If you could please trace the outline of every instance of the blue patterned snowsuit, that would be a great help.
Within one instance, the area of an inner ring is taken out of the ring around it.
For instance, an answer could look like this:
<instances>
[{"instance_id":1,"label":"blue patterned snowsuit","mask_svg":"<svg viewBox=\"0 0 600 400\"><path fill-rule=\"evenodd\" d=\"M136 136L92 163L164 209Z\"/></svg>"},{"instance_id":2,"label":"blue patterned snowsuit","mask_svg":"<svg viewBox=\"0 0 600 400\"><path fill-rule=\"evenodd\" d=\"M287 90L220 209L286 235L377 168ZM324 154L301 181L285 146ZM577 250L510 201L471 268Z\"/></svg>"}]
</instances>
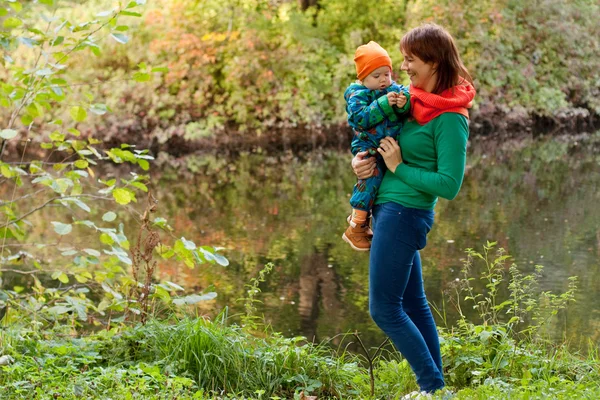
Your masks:
<instances>
[{"instance_id":1,"label":"blue patterned snowsuit","mask_svg":"<svg viewBox=\"0 0 600 400\"><path fill-rule=\"evenodd\" d=\"M362 151L369 151L369 154L377 158L377 166L372 177L358 181L354 188L350 203L353 208L365 211L370 211L372 207L386 168L383 158L377 151L381 139L388 136L396 139L402 128L410 107L410 101L408 88L393 82L391 86L382 90L371 90L360 84L356 83L351 84L345 91L344 96L347 104L346 109L348 116L348 121L354 133L354 137L351 144L351 149L353 156ZM407 98L407 103L402 109L389 105L386 94L390 92L404 93Z\"/></svg>"}]
</instances>

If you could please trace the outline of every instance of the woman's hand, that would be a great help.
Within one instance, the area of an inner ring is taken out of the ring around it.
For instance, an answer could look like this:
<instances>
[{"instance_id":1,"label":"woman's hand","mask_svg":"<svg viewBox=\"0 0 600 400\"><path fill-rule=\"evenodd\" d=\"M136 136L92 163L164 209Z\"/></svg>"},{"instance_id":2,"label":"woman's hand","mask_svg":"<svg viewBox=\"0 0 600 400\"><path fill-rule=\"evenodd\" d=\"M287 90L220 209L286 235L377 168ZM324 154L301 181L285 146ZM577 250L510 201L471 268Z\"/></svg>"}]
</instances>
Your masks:
<instances>
[{"instance_id":1,"label":"woman's hand","mask_svg":"<svg viewBox=\"0 0 600 400\"><path fill-rule=\"evenodd\" d=\"M382 156L387 167L393 173L396 169L399 164L402 163L402 160L400 148L396 140L390 137L386 137L380 141L380 146L377 150Z\"/></svg>"},{"instance_id":2,"label":"woman's hand","mask_svg":"<svg viewBox=\"0 0 600 400\"><path fill-rule=\"evenodd\" d=\"M352 167L354 172L358 179L366 179L372 176L374 171L376 167L376 161L375 157L365 158L368 154L368 151L364 151L356 154L356 155L352 160Z\"/></svg>"}]
</instances>

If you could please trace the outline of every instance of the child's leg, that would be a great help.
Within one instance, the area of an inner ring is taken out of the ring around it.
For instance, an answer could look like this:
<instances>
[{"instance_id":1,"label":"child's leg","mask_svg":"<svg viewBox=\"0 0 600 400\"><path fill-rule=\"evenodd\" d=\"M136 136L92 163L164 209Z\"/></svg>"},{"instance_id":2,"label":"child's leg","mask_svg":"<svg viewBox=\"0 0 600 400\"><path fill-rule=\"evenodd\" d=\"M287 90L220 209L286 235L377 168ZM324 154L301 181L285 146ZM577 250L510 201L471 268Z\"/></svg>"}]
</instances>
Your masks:
<instances>
[{"instance_id":1,"label":"child's leg","mask_svg":"<svg viewBox=\"0 0 600 400\"><path fill-rule=\"evenodd\" d=\"M350 202L352 208L358 212L353 211L352 222L365 221L366 220L372 208L379 188L386 170L385 164L381 156L377 157L376 167L373 176L366 179L359 179L357 183L354 187Z\"/></svg>"},{"instance_id":2,"label":"child's leg","mask_svg":"<svg viewBox=\"0 0 600 400\"><path fill-rule=\"evenodd\" d=\"M374 203L376 194L382 180L385 165L378 162L373 177L358 181L354 188L350 202L353 208L353 212L349 221L350 225L342 236L345 241L350 244L352 248L358 251L368 251L371 245L369 240L373 235L368 223L370 212Z\"/></svg>"}]
</instances>

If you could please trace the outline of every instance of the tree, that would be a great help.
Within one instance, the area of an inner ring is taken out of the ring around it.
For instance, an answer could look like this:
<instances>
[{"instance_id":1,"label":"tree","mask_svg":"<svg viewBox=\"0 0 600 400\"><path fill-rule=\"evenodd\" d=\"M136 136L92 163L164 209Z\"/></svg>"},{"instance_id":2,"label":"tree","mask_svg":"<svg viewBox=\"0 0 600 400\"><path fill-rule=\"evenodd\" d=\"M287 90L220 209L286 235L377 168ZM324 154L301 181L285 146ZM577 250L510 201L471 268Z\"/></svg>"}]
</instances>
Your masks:
<instances>
[{"instance_id":1,"label":"tree","mask_svg":"<svg viewBox=\"0 0 600 400\"><path fill-rule=\"evenodd\" d=\"M98 101L92 90L104 82L74 82L73 74L81 67L83 57L100 55L107 39L123 45L129 41L128 26L123 17L141 17L136 8L145 5L145 0L137 0L97 13L88 21L78 21L70 12L70 3L61 3L57 0L41 0L37 3L24 3L14 0L0 5L0 43L5 69L0 71L0 133L3 151L0 155L1 192L0 211L0 277L5 273L21 274L27 277L28 292L23 286L6 288L0 279L0 310L5 313L7 303L29 318L49 322L70 318L74 327L81 320L111 325L114 313L132 321L139 317L144 322L156 303L168 306L190 304L212 298L214 294L170 297L184 288L172 283L154 283L153 274L157 265L154 257L172 258L191 267L203 262L227 264L227 260L212 249L182 238L175 238L165 218L152 218L157 206L149 192L150 179L146 174L153 159L148 150L136 149L135 145L123 144L116 148L102 148L103 142L90 135L86 138L79 130L90 115L102 116L112 111L106 105ZM142 61L129 79L131 85L150 81L154 75L166 72L166 68L149 66ZM101 167L110 164L130 164L129 176L107 176ZM133 214L138 222L136 239L131 245L127 234L136 227L127 227L119 219L124 213ZM141 194L149 200L144 213L132 207ZM50 209L49 220L31 218ZM168 233L167 239L160 238L160 229ZM31 156L27 150L35 146Z\"/></svg>"},{"instance_id":2,"label":"tree","mask_svg":"<svg viewBox=\"0 0 600 400\"><path fill-rule=\"evenodd\" d=\"M299 5L302 11L306 11L309 7L319 7L318 0L299 0Z\"/></svg>"}]
</instances>

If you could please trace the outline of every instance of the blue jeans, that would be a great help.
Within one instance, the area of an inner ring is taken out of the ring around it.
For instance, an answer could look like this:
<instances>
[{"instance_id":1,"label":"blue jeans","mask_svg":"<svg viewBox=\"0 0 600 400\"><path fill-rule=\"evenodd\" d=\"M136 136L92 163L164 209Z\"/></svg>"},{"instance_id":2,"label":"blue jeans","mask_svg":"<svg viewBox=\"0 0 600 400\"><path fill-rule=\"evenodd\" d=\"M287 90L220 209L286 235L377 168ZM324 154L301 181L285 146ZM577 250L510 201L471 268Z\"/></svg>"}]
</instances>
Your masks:
<instances>
[{"instance_id":1,"label":"blue jeans","mask_svg":"<svg viewBox=\"0 0 600 400\"><path fill-rule=\"evenodd\" d=\"M373 227L374 233L370 255L369 288L369 303L371 316L375 322L390 338L396 347L407 360L415 374L421 390L431 392L444 387L444 381L439 339L435 323L424 292L421 262L419 250L425 247L427 235L433 224L434 211L406 207L390 202L374 206L373 212Z\"/></svg>"}]
</instances>

